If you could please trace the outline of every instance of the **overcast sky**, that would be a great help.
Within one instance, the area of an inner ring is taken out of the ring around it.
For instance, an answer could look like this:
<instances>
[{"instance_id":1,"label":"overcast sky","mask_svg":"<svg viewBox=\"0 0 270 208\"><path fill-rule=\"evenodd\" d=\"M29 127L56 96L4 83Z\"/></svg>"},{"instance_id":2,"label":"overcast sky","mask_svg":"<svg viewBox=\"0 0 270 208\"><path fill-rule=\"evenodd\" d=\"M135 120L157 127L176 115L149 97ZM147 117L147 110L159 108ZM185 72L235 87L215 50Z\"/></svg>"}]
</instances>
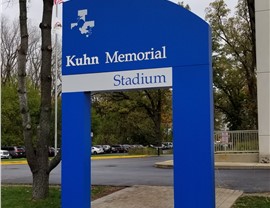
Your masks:
<instances>
[{"instance_id":1,"label":"overcast sky","mask_svg":"<svg viewBox=\"0 0 270 208\"><path fill-rule=\"evenodd\" d=\"M169 0L175 3L179 2L184 1L185 4L189 4L193 13L198 14L196 15L200 16L203 20L205 16L205 11L206 7L208 7L210 2L212 2L215 0ZM28 12L29 10L29 19L31 19L34 25L35 24L39 24L41 20L42 14L42 0L30 0L29 7ZM8 0L0 0L1 3L2 1L2 14L8 15L9 17L18 18L19 8L19 4L17 0L13 0L14 3L10 5L7 4ZM226 4L227 4L229 8L233 10L236 5L237 1L238 0L226 0Z\"/></svg>"},{"instance_id":2,"label":"overcast sky","mask_svg":"<svg viewBox=\"0 0 270 208\"><path fill-rule=\"evenodd\" d=\"M191 11L202 18L203 19L205 19L205 10L209 5L212 2L214 2L214 0L169 0L175 3L184 1L183 2L186 4L189 4L190 8L191 6ZM236 5L238 0L225 0L226 3L231 10L233 10L234 9Z\"/></svg>"}]
</instances>

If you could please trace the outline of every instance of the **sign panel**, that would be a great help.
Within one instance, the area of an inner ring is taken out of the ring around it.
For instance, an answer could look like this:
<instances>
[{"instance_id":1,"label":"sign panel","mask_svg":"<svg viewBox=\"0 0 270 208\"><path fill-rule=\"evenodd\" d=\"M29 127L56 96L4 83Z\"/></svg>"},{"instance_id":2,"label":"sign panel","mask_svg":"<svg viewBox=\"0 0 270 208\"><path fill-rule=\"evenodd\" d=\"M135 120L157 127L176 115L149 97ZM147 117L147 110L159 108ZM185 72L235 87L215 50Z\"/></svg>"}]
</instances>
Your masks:
<instances>
[{"instance_id":1,"label":"sign panel","mask_svg":"<svg viewBox=\"0 0 270 208\"><path fill-rule=\"evenodd\" d=\"M62 81L63 85L62 92L70 92L103 91L110 91L114 90L115 91L133 89L158 88L168 87L172 87L172 68L166 68L150 69L146 69L127 71L118 71L114 72L98 73L78 75L63 76Z\"/></svg>"},{"instance_id":2,"label":"sign panel","mask_svg":"<svg viewBox=\"0 0 270 208\"><path fill-rule=\"evenodd\" d=\"M221 143L223 144L228 144L229 137L229 133L225 131L223 132L222 133Z\"/></svg>"},{"instance_id":3,"label":"sign panel","mask_svg":"<svg viewBox=\"0 0 270 208\"><path fill-rule=\"evenodd\" d=\"M208 41L210 33L207 23L187 10L166 0L138 0L134 1L130 0L114 0L110 1L102 0L82 0L78 1L71 1L64 3L63 16L63 43L62 66L63 75L95 73L127 70L168 67L174 66L203 65L210 63L209 54L210 46Z\"/></svg>"}]
</instances>

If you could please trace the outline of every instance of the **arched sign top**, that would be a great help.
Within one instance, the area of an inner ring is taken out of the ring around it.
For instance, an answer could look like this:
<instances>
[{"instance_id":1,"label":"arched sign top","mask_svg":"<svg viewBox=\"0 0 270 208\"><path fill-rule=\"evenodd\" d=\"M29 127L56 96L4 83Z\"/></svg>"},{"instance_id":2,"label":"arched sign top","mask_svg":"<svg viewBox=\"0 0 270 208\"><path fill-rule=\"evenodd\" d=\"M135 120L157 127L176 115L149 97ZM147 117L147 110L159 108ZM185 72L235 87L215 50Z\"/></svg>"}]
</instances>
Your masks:
<instances>
[{"instance_id":1,"label":"arched sign top","mask_svg":"<svg viewBox=\"0 0 270 208\"><path fill-rule=\"evenodd\" d=\"M63 16L64 20L63 29L63 75L82 74L140 69L181 66L209 65L210 31L208 24L197 16L180 6L165 0L138 0L134 1L128 0L116 0L112 1L100 0L83 0L79 1L70 1L64 4Z\"/></svg>"}]
</instances>

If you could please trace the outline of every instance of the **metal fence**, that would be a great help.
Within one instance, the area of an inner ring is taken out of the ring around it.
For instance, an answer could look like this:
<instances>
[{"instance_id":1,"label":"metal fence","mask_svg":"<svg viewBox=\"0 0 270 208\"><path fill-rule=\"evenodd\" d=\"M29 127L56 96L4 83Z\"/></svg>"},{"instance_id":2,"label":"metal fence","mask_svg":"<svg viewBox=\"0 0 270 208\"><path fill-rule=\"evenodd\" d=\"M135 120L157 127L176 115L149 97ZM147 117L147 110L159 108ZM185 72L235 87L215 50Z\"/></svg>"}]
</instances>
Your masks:
<instances>
[{"instance_id":1,"label":"metal fence","mask_svg":"<svg viewBox=\"0 0 270 208\"><path fill-rule=\"evenodd\" d=\"M259 150L258 134L258 130L242 130L240 131L215 131L214 134L214 139L215 153L230 152L235 152L233 153L242 152L258 152Z\"/></svg>"}]
</instances>

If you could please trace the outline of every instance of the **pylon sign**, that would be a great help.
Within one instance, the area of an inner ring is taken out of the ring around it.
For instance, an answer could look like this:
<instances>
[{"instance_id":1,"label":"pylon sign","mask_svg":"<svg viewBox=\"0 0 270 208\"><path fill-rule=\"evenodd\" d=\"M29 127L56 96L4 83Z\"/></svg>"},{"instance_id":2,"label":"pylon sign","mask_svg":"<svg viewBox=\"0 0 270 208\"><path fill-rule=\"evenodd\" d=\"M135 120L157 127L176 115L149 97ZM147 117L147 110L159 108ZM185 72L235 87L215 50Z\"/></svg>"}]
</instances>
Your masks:
<instances>
[{"instance_id":1,"label":"pylon sign","mask_svg":"<svg viewBox=\"0 0 270 208\"><path fill-rule=\"evenodd\" d=\"M174 202L176 208L181 207L215 207L213 133L212 71L211 64L211 37L209 25L204 21L189 11L180 6L165 0L82 0L65 2L63 6L63 41L62 64L62 154L62 207L90 207L90 155L91 124L90 119L90 93L94 91L110 91L172 87L173 91L174 159ZM76 158L71 154L74 150L76 145ZM194 194L199 192L195 199Z\"/></svg>"}]
</instances>

